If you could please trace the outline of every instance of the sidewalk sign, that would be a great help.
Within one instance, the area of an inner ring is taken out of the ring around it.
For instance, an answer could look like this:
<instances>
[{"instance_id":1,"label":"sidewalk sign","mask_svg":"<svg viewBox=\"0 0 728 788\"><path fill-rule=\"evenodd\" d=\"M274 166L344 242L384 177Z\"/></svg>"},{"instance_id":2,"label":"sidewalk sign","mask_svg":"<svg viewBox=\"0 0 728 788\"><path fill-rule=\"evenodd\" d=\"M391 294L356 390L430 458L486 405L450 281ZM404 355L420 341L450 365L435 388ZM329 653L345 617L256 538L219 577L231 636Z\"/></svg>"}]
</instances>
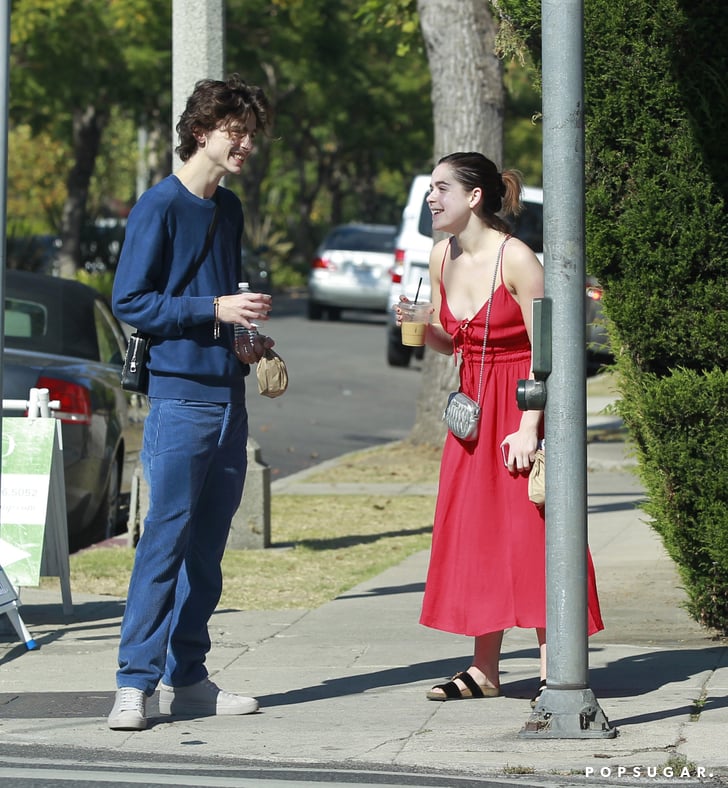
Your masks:
<instances>
[{"instance_id":1,"label":"sidewalk sign","mask_svg":"<svg viewBox=\"0 0 728 788\"><path fill-rule=\"evenodd\" d=\"M18 596L1 565L0 566L0 614L7 614L7 615L19 636L25 643L28 650L33 650L37 648L37 644L28 631L23 621L18 612Z\"/></svg>"},{"instance_id":2,"label":"sidewalk sign","mask_svg":"<svg viewBox=\"0 0 728 788\"><path fill-rule=\"evenodd\" d=\"M2 427L2 460L0 498L0 561L11 584L16 588L39 585L41 575L60 577L64 615L71 615L73 611L71 598L69 556L61 432L61 422L53 418L19 418L3 418Z\"/></svg>"}]
</instances>

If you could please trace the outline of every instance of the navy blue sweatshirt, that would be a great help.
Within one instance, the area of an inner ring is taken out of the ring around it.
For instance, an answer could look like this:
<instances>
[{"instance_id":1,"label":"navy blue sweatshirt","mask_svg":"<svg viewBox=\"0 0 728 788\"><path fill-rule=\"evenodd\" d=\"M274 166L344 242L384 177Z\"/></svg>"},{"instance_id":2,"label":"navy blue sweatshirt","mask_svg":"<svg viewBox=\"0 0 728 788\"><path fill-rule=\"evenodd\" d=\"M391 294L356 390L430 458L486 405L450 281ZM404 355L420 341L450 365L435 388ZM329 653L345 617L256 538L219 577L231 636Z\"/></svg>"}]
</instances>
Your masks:
<instances>
[{"instance_id":1,"label":"navy blue sweatshirt","mask_svg":"<svg viewBox=\"0 0 728 788\"><path fill-rule=\"evenodd\" d=\"M217 227L211 247L193 279L180 296L172 295L184 279L187 271L203 250L215 203L192 194L175 175L170 175L143 194L130 213L113 287L112 300L113 311L119 319L151 336L149 396L221 403L245 401L244 377L250 370L238 360L233 351L233 327L222 323L219 338L214 338L214 297L234 293L237 285L243 225L242 207L236 194L219 186L214 197L218 205Z\"/></svg>"}]
</instances>

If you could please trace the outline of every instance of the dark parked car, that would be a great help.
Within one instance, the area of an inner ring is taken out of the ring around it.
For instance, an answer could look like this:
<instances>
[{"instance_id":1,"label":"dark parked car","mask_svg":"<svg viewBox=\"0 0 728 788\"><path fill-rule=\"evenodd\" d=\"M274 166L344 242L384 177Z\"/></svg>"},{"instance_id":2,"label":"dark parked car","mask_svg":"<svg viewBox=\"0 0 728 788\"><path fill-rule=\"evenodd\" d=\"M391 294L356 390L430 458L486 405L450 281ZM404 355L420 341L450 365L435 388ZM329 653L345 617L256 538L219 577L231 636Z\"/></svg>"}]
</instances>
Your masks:
<instances>
[{"instance_id":1,"label":"dark parked car","mask_svg":"<svg viewBox=\"0 0 728 788\"><path fill-rule=\"evenodd\" d=\"M60 400L60 407L54 414L62 423L63 454L70 548L74 550L115 533L119 522L125 455L130 443L137 448L146 402L120 389L120 373L126 346L123 329L98 291L74 281L10 269L6 274L5 299L5 347L3 361L3 400L27 400L31 388L48 388L50 400ZM24 412L4 409L3 416L24 416Z\"/></svg>"}]
</instances>

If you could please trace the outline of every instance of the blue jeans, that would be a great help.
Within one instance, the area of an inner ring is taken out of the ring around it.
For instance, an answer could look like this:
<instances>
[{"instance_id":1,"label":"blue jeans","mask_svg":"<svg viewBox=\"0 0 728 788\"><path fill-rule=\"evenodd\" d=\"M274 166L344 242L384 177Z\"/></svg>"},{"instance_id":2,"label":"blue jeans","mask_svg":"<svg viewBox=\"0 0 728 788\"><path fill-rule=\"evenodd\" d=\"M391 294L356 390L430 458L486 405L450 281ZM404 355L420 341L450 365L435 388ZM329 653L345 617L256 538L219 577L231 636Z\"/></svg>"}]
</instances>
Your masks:
<instances>
[{"instance_id":1,"label":"blue jeans","mask_svg":"<svg viewBox=\"0 0 728 788\"><path fill-rule=\"evenodd\" d=\"M151 696L161 678L165 684L182 688L206 678L205 657L211 646L207 625L220 597L222 589L221 563L233 515L240 504L247 464L248 417L244 404L221 404L154 398L145 425L141 458L150 493L149 509L137 548L121 630L117 679L118 687L134 687Z\"/></svg>"}]
</instances>

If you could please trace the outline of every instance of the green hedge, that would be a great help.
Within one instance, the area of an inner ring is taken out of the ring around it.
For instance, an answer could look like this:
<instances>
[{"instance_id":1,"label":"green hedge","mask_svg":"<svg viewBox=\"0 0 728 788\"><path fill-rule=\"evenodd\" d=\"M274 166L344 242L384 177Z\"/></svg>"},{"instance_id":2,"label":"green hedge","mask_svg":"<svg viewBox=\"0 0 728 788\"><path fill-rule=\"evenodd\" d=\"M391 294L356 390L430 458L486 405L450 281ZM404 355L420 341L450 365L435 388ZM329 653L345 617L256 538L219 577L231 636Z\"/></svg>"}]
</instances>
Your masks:
<instances>
[{"instance_id":1,"label":"green hedge","mask_svg":"<svg viewBox=\"0 0 728 788\"><path fill-rule=\"evenodd\" d=\"M623 358L620 369L625 390L631 394L622 398L619 408L636 444L641 476L650 495L644 509L652 518L652 524L661 536L666 549L678 566L689 599L688 610L697 621L725 632L728 621L728 424L728 375L718 370L703 372L680 368L665 376L644 373L634 366L629 367Z\"/></svg>"},{"instance_id":2,"label":"green hedge","mask_svg":"<svg viewBox=\"0 0 728 788\"><path fill-rule=\"evenodd\" d=\"M728 19L723 2L586 1L585 89L587 101L587 255L591 269L606 287L605 308L613 326L623 416L638 449L639 469L650 502L644 507L681 573L692 617L706 625L728 633L728 320L728 215L725 202L728 160L721 146L728 117Z\"/></svg>"},{"instance_id":3,"label":"green hedge","mask_svg":"<svg viewBox=\"0 0 728 788\"><path fill-rule=\"evenodd\" d=\"M688 593L690 613L699 621L728 634L728 294L728 161L724 142L728 119L728 20L723 0L585 0L586 198L587 256L589 267L605 287L604 307L610 323L621 397L621 411L637 447L640 475L649 498L646 510L678 567ZM531 0L498 0L516 30L524 30L527 46L541 46L536 4Z\"/></svg>"},{"instance_id":4,"label":"green hedge","mask_svg":"<svg viewBox=\"0 0 728 788\"><path fill-rule=\"evenodd\" d=\"M726 264L728 260L728 216L725 209L728 158L706 131L709 127L722 138L728 119L726 93L728 17L722 2L695 2L683 9L677 0L658 0L651 2L587 0L585 76L587 105L587 256L590 268L606 288L605 305L624 350L642 371L666 374L678 367L699 370L728 367Z\"/></svg>"}]
</instances>

